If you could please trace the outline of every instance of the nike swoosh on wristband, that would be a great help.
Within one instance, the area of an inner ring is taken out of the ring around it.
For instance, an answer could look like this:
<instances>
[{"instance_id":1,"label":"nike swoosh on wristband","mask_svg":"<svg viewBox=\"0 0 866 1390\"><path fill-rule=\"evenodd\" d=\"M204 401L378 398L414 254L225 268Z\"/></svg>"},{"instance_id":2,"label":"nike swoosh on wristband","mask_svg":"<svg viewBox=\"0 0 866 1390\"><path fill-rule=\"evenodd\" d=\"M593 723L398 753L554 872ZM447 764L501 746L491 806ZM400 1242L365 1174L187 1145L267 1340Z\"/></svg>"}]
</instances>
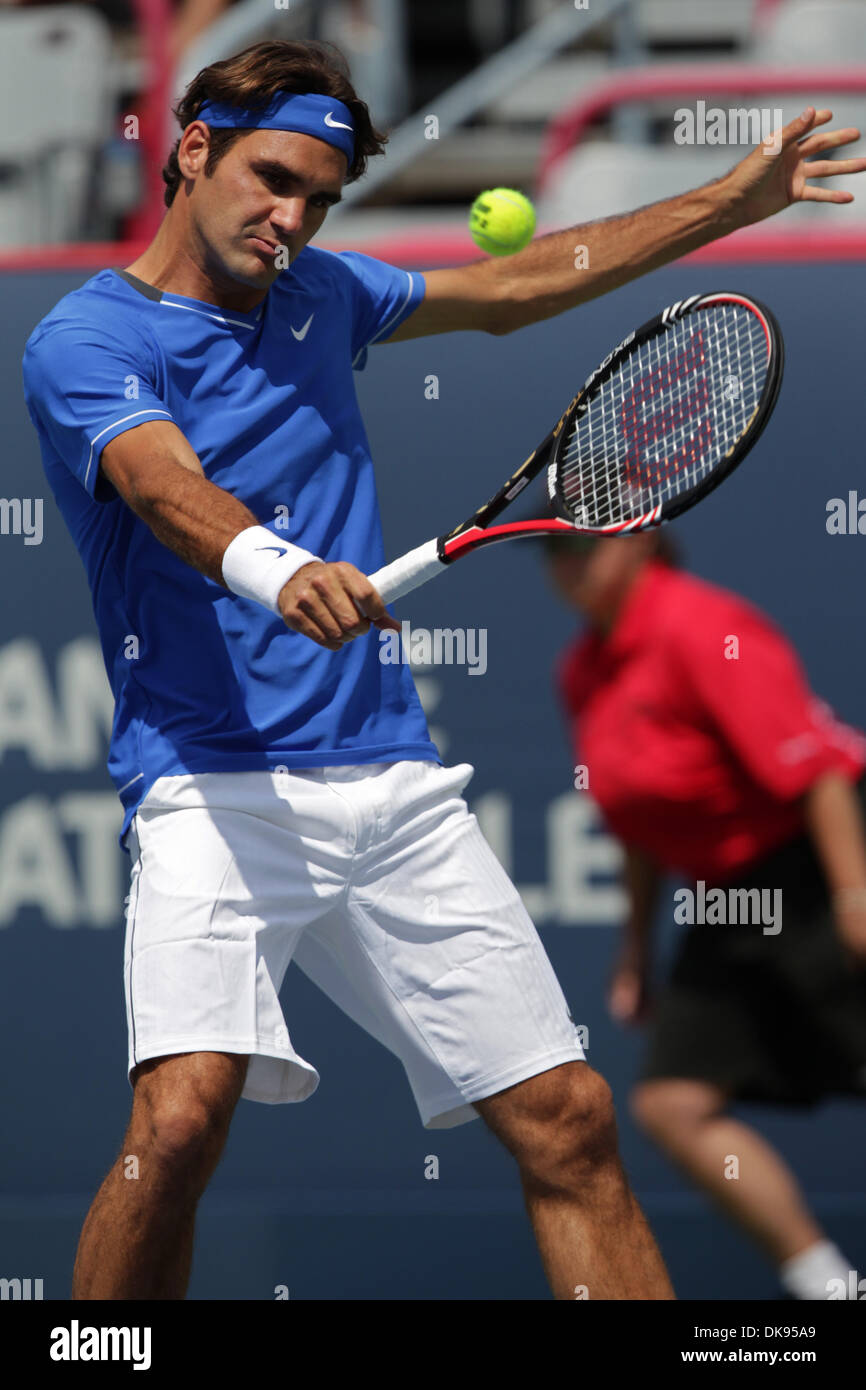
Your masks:
<instances>
[{"instance_id":1,"label":"nike swoosh on wristband","mask_svg":"<svg viewBox=\"0 0 866 1390\"><path fill-rule=\"evenodd\" d=\"M351 131L353 129L351 125L339 122L333 119L333 112L328 112L324 118L324 123L328 126L334 128L343 128Z\"/></svg>"},{"instance_id":2,"label":"nike swoosh on wristband","mask_svg":"<svg viewBox=\"0 0 866 1390\"><path fill-rule=\"evenodd\" d=\"M266 547L256 547L256 551L274 551L280 555L284 555L287 553L287 549L275 546L268 546Z\"/></svg>"},{"instance_id":3,"label":"nike swoosh on wristband","mask_svg":"<svg viewBox=\"0 0 866 1390\"><path fill-rule=\"evenodd\" d=\"M292 333L296 340L300 341L304 339L311 324L314 316L312 313L307 321L299 330L290 325Z\"/></svg>"}]
</instances>

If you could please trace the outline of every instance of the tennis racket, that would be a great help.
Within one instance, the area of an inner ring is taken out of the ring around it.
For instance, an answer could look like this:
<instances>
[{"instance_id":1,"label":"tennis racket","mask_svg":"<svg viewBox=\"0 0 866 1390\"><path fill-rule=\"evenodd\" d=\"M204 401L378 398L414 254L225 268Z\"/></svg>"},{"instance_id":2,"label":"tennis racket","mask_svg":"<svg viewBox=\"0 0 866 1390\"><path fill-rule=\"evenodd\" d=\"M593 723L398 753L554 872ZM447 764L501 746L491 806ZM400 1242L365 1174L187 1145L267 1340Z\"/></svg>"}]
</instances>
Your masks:
<instances>
[{"instance_id":1,"label":"tennis racket","mask_svg":"<svg viewBox=\"0 0 866 1390\"><path fill-rule=\"evenodd\" d=\"M625 338L593 372L545 439L485 504L452 531L411 550L368 577L387 604L443 572L454 561L486 545L523 536L578 532L604 536L632 533L665 523L698 503L735 469L759 438L774 407L782 379L784 352L782 334L771 312L757 301L737 292L692 296L667 308ZM547 471L548 493L558 517L492 524L544 467Z\"/></svg>"}]
</instances>

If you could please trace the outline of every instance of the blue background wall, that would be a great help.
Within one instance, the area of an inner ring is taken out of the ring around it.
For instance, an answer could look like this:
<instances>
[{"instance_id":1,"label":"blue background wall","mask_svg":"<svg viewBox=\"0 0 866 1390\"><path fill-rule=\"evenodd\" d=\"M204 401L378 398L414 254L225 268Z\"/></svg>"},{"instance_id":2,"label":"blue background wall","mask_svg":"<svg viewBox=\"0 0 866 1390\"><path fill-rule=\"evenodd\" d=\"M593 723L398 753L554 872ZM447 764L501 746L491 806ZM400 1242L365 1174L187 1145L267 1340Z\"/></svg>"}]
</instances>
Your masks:
<instances>
[{"instance_id":1,"label":"blue background wall","mask_svg":"<svg viewBox=\"0 0 866 1390\"><path fill-rule=\"evenodd\" d=\"M77 1233L90 1200L120 1145L129 1108L122 982L122 906L129 861L112 845L118 817L105 766L107 708L84 574L47 489L20 390L20 355L28 333L55 302L88 274L36 273L0 276L4 330L0 344L0 394L4 439L1 496L46 499L44 542L26 547L21 536L0 534L0 1108L0 1276L43 1277L46 1297L66 1298ZM533 447L577 385L625 332L665 304L699 290L738 288L767 300L781 322L787 345L786 377L775 419L742 470L705 504L673 528L694 571L760 603L795 640L815 688L849 721L866 724L866 655L862 638L865 537L827 534L827 501L866 486L861 428L866 265L676 266L566 315L498 340L468 333L376 348L357 384L377 467L388 554L451 526ZM400 1066L292 969L282 995L294 1043L323 1076L318 1092L300 1107L239 1106L225 1158L202 1205L191 1298L263 1299L285 1284L292 1298L547 1298L513 1167L480 1122L438 1134L423 1131ZM775 1298L773 1271L686 1186L633 1128L624 1103L642 1051L640 1035L617 1028L606 1017L602 993L617 937L618 894L605 868L613 847L585 818L586 806L570 792L571 760L548 677L553 658L573 630L573 619L548 593L534 548L501 547L466 562L400 606L414 626L487 628L489 666L483 678L447 665L420 673L425 701L448 761L472 761L477 771L467 793L532 909L576 1020L589 1028L588 1058L614 1086L625 1164L659 1238L682 1298ZM788 1155L829 1230L861 1270L866 1266L864 1108L839 1100L811 1114L744 1109ZM662 960L673 946L674 928L661 920ZM439 1181L424 1179L425 1157L439 1156ZM439 400L425 400L425 378L439 377ZM421 478L437 485L420 512Z\"/></svg>"}]
</instances>

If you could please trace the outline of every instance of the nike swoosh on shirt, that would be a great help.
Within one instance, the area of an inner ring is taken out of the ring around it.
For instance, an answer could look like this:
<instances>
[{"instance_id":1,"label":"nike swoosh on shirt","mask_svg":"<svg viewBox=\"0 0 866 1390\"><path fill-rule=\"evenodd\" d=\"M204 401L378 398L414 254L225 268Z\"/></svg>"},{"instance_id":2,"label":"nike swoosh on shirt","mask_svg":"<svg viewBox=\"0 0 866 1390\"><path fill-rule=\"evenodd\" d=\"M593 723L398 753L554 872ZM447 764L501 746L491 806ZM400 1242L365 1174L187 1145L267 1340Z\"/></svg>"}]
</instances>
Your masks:
<instances>
[{"instance_id":1,"label":"nike swoosh on shirt","mask_svg":"<svg viewBox=\"0 0 866 1390\"><path fill-rule=\"evenodd\" d=\"M328 112L324 118L324 123L328 126L334 128L343 128L351 131L353 129L351 125L339 122L333 119L333 112Z\"/></svg>"},{"instance_id":2,"label":"nike swoosh on shirt","mask_svg":"<svg viewBox=\"0 0 866 1390\"><path fill-rule=\"evenodd\" d=\"M292 333L296 340L300 341L304 339L315 314L311 314L308 320L299 330L290 325Z\"/></svg>"}]
</instances>

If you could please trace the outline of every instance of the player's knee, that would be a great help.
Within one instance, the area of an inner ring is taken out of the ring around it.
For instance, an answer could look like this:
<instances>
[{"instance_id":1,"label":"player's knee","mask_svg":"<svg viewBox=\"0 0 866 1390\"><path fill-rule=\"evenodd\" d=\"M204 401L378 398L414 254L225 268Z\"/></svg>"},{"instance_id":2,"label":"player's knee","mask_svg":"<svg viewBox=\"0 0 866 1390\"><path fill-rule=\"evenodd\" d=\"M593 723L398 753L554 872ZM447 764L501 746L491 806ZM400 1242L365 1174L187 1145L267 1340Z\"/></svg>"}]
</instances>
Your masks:
<instances>
[{"instance_id":1,"label":"player's knee","mask_svg":"<svg viewBox=\"0 0 866 1390\"><path fill-rule=\"evenodd\" d=\"M696 1127L724 1108L724 1095L719 1089L708 1083L683 1079L661 1079L638 1083L629 1095L629 1111L638 1126L647 1133L654 1136L686 1131Z\"/></svg>"},{"instance_id":2,"label":"player's knee","mask_svg":"<svg viewBox=\"0 0 866 1390\"><path fill-rule=\"evenodd\" d=\"M220 1073L218 1059L210 1069L198 1058L185 1069L157 1067L137 1078L130 1137L138 1144L162 1181L196 1180L201 1174L208 1175L215 1165L224 1145L242 1081L242 1071L230 1065Z\"/></svg>"},{"instance_id":3,"label":"player's knee","mask_svg":"<svg viewBox=\"0 0 866 1390\"><path fill-rule=\"evenodd\" d=\"M174 1182L194 1182L203 1175L209 1174L218 1159L226 1140L230 1118L222 1107L206 1104L194 1095L180 1095L149 1107L146 1119L147 1148L150 1160L161 1181Z\"/></svg>"},{"instance_id":4,"label":"player's knee","mask_svg":"<svg viewBox=\"0 0 866 1390\"><path fill-rule=\"evenodd\" d=\"M618 1172L617 1127L611 1090L604 1078L587 1066L574 1070L569 1067L555 1091L549 1092L530 1124L519 1160L524 1179L546 1188L574 1192L586 1191L591 1183Z\"/></svg>"}]
</instances>

